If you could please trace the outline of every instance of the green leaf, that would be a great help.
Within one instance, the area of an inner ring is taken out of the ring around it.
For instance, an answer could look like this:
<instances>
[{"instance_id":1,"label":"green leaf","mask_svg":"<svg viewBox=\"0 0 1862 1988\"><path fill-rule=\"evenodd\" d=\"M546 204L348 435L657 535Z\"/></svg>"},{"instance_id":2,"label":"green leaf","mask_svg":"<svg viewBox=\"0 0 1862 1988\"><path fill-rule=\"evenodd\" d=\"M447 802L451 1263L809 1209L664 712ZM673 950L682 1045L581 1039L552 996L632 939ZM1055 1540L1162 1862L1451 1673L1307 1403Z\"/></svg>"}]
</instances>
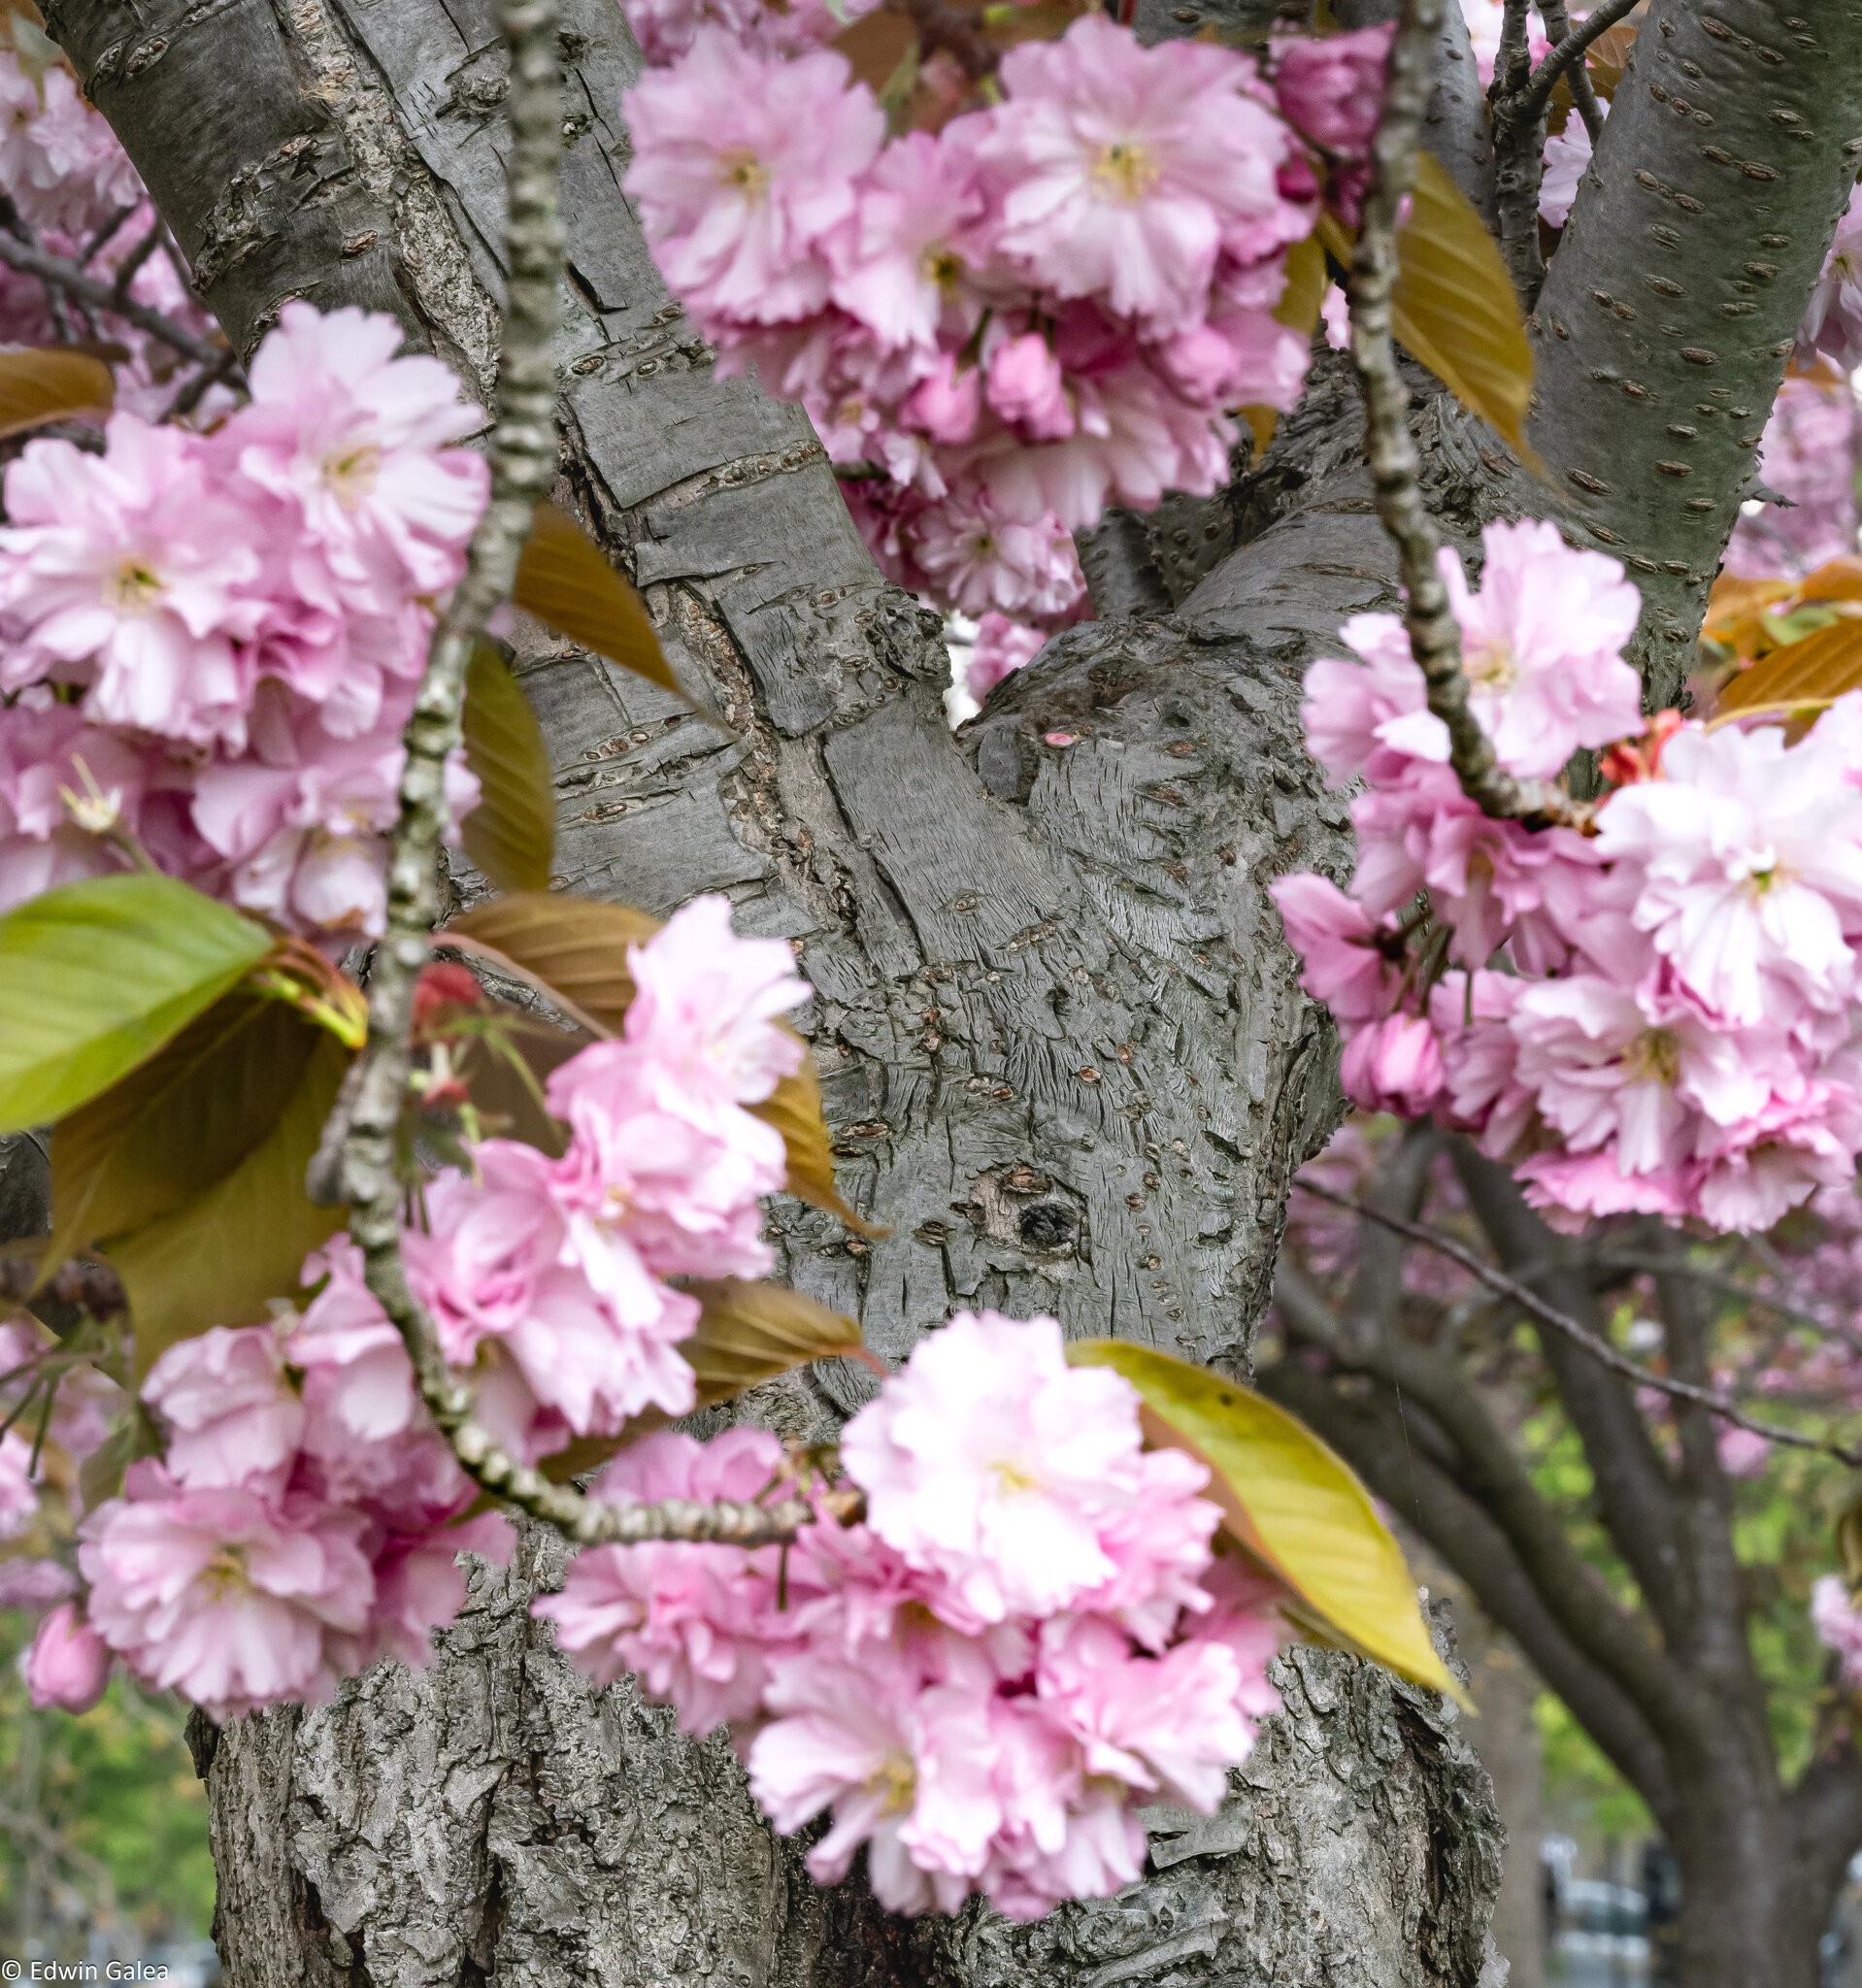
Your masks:
<instances>
[{"instance_id":1,"label":"green leaf","mask_svg":"<svg viewBox=\"0 0 1862 1988\"><path fill-rule=\"evenodd\" d=\"M269 1132L295 1093L322 1030L286 1004L235 989L111 1088L70 1113L57 1125L51 1143L53 1231L43 1257L48 1271L93 1243L137 1228L195 1198L231 1172Z\"/></svg>"},{"instance_id":2,"label":"green leaf","mask_svg":"<svg viewBox=\"0 0 1862 1988\"><path fill-rule=\"evenodd\" d=\"M55 421L107 414L113 406L115 381L110 368L94 355L65 348L0 350L0 439Z\"/></svg>"},{"instance_id":3,"label":"green leaf","mask_svg":"<svg viewBox=\"0 0 1862 1988\"><path fill-rule=\"evenodd\" d=\"M1531 353L1515 291L1499 249L1479 214L1431 153L1417 157L1417 179L1411 215L1398 238L1399 269L1392 294L1392 327L1395 337L1444 382L1463 405L1491 424L1529 467L1537 464L1523 434L1534 380Z\"/></svg>"},{"instance_id":4,"label":"green leaf","mask_svg":"<svg viewBox=\"0 0 1862 1988\"><path fill-rule=\"evenodd\" d=\"M149 1056L225 992L271 949L272 939L261 927L178 881L145 873L70 883L27 901L0 919L0 1133L52 1121L96 1095Z\"/></svg>"},{"instance_id":5,"label":"green leaf","mask_svg":"<svg viewBox=\"0 0 1862 1988\"><path fill-rule=\"evenodd\" d=\"M1147 1435L1153 1442L1181 1447L1201 1457L1212 1470L1211 1495L1223 1507L1226 1529L1247 1553L1284 1582L1336 1640L1384 1665L1405 1678L1468 1702L1434 1649L1401 1548L1378 1515L1364 1485L1329 1446L1285 1410L1239 1383L1153 1349L1119 1341L1102 1340L1070 1343L1067 1357L1077 1365L1111 1367L1130 1382L1142 1398Z\"/></svg>"},{"instance_id":6,"label":"green leaf","mask_svg":"<svg viewBox=\"0 0 1862 1988\"><path fill-rule=\"evenodd\" d=\"M621 667L689 701L665 660L656 635L637 593L576 521L549 503L538 506L519 564L513 594L513 602L583 647L607 656Z\"/></svg>"},{"instance_id":7,"label":"green leaf","mask_svg":"<svg viewBox=\"0 0 1862 1988\"><path fill-rule=\"evenodd\" d=\"M481 798L462 825L466 856L502 891L548 890L554 854L554 794L550 762L540 724L516 679L489 641L476 644L468 667L463 721L464 753L468 767L481 782Z\"/></svg>"},{"instance_id":8,"label":"green leaf","mask_svg":"<svg viewBox=\"0 0 1862 1988\"><path fill-rule=\"evenodd\" d=\"M311 1203L304 1178L349 1061L349 1053L333 1036L320 1032L298 1087L268 1134L230 1174L201 1195L112 1242L108 1254L125 1288L135 1333L135 1375L139 1380L168 1346L216 1325L236 1326L263 1319L270 1300L295 1295L303 1259L343 1224L344 1211Z\"/></svg>"}]
</instances>

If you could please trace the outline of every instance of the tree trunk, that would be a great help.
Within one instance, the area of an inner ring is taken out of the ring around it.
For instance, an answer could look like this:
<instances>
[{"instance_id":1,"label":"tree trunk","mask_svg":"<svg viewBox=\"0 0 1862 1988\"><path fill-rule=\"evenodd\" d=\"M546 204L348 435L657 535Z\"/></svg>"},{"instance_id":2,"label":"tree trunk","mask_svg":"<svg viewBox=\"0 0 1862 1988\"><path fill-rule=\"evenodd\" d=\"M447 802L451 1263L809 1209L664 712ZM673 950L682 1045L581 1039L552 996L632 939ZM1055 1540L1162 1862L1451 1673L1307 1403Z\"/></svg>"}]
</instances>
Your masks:
<instances>
[{"instance_id":1,"label":"tree trunk","mask_svg":"<svg viewBox=\"0 0 1862 1988\"><path fill-rule=\"evenodd\" d=\"M562 42L570 69L563 490L637 575L678 668L720 705L740 734L728 742L652 687L533 631L519 663L556 761L560 883L665 911L702 889L730 891L744 928L794 938L817 997L808 1011L848 1196L887 1232L870 1244L793 1203L772 1217L784 1276L862 1320L869 1343L891 1361L960 1304L1057 1313L1071 1333L1118 1333L1242 1370L1266 1293L1289 1176L1336 1115L1329 1029L1300 993L1264 885L1282 870L1346 864L1346 814L1301 751L1295 708L1305 657L1348 611L1389 601L1388 560L1355 473L1357 412L1337 379L1295 422L1226 530L1252 543L1200 583L1180 618L1077 629L959 745L944 725L938 624L875 574L806 420L740 381L721 382L653 273L617 183L627 153L616 103L637 60L610 0L571 0ZM427 1673L381 1666L319 1712L265 1714L202 1737L221 1889L216 1931L234 1988L481 1981L1097 1988L1224 1981L1476 1988L1499 1860L1486 1781L1443 1705L1351 1660L1302 1650L1284 1664L1285 1702L1220 1818L1157 1817L1151 1880L1020 1931L985 1915L910 1925L885 1919L854 1884L820 1894L757 1819L728 1749L686 1742L626 1688L588 1691L525 1611L554 1549L532 1538L513 1577L484 1575ZM484 392L498 295L500 46L479 1L60 1L51 25L145 175L228 332L249 348L288 296L387 309ZM748 1410L781 1430L825 1432L871 1389L861 1370L836 1368L762 1391ZM1436 412L1467 515L1492 508L1465 422ZM1177 564L1172 599L1210 563Z\"/></svg>"}]
</instances>

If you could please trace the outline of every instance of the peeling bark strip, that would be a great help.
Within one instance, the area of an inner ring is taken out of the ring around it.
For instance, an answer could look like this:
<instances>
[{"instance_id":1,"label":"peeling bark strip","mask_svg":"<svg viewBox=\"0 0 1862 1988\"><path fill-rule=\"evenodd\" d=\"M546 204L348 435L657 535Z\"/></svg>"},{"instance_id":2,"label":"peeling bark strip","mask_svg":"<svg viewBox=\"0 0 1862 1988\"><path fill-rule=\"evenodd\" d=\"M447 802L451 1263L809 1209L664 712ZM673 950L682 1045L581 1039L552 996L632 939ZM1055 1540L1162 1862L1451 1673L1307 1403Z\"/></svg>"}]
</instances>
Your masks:
<instances>
[{"instance_id":1,"label":"peeling bark strip","mask_svg":"<svg viewBox=\"0 0 1862 1988\"><path fill-rule=\"evenodd\" d=\"M1537 393L1531 435L1579 527L1580 539L1626 559L1646 600L1640 643L1652 704L1672 703L1689 667L1705 603L1789 355L1802 306L1851 191L1862 148L1862 11L1849 0L1808 0L1786 13L1761 0L1653 0L1535 313Z\"/></svg>"},{"instance_id":2,"label":"peeling bark strip","mask_svg":"<svg viewBox=\"0 0 1862 1988\"><path fill-rule=\"evenodd\" d=\"M678 667L708 689L741 733L728 744L662 693L592 656L536 640L518 663L557 765L561 882L664 913L701 889L729 890L744 929L796 939L845 1192L889 1233L869 1244L793 1202L773 1216L784 1276L861 1322L889 1360L962 1303L1056 1313L1074 1334L1119 1333L1236 1369L1247 1360L1295 1166L1334 1121L1330 1033L1301 993L1264 886L1284 869L1347 866L1346 813L1301 750L1295 707L1304 661L1349 611L1391 603L1390 570L1360 466L1356 404L1333 367L1232 510L1234 557L1185 565L1180 620L1072 630L1041 671L1000 692L966 747L944 725L938 626L877 576L801 414L711 373L709 355L660 286L617 184L628 154L616 104L637 61L610 0L565 7L563 494L635 571ZM603 1982L1110 1988L1269 1978L1285 1987L1474 1988L1495 1874L1495 1829L1478 1767L1432 1710L1374 1671L1304 1653L1289 1673L1289 1720L1264 1740L1240 1807L1131 1894L1015 1934L991 1919L909 1929L881 1919L854 1887L817 1895L757 1819L723 1749L686 1743L623 1691L589 1693L526 1616L527 1586L486 1585L424 1677L380 1668L322 1712L246 1720L219 1738L212 1771L222 1941L233 1985ZM485 395L497 348L503 61L488 7L474 0L55 0L53 26L157 194L228 333L248 349L288 295L389 310ZM1470 423L1431 408L1427 482L1454 528L1477 525L1508 498ZM871 1383L840 1365L759 1393L748 1411L790 1434L825 1434Z\"/></svg>"}]
</instances>

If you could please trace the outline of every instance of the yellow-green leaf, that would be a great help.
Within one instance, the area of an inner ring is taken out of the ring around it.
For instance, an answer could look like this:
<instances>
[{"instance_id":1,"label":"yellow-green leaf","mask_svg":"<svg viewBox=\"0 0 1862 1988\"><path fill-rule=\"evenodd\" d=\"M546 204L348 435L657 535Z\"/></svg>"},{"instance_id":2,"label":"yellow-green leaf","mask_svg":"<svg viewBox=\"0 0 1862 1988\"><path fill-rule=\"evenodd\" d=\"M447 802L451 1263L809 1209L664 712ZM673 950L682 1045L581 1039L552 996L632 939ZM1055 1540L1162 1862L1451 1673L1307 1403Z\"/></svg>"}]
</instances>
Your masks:
<instances>
[{"instance_id":1,"label":"yellow-green leaf","mask_svg":"<svg viewBox=\"0 0 1862 1988\"><path fill-rule=\"evenodd\" d=\"M297 1089L322 1030L283 1002L234 989L146 1062L58 1122L50 1145L53 1231L44 1257L48 1272L83 1248L142 1225L196 1197L230 1173L268 1133Z\"/></svg>"},{"instance_id":2,"label":"yellow-green leaf","mask_svg":"<svg viewBox=\"0 0 1862 1988\"><path fill-rule=\"evenodd\" d=\"M666 662L650 621L635 590L577 522L549 504L539 505L520 561L513 594L514 602L564 636L684 699L685 694Z\"/></svg>"},{"instance_id":3,"label":"yellow-green leaf","mask_svg":"<svg viewBox=\"0 0 1862 1988\"><path fill-rule=\"evenodd\" d=\"M1526 462L1534 461L1523 435L1534 379L1531 354L1517 298L1498 248L1480 215L1433 155L1423 151L1418 157L1413 210L1398 238L1399 270L1392 294L1392 326L1395 337L1471 411L1488 421Z\"/></svg>"},{"instance_id":4,"label":"yellow-green leaf","mask_svg":"<svg viewBox=\"0 0 1862 1988\"><path fill-rule=\"evenodd\" d=\"M781 1134L786 1148L786 1192L834 1215L864 1237L884 1233L869 1225L840 1197L835 1184L831 1146L818 1082L811 1052L797 1072L781 1080L767 1102L748 1108Z\"/></svg>"},{"instance_id":5,"label":"yellow-green leaf","mask_svg":"<svg viewBox=\"0 0 1862 1988\"><path fill-rule=\"evenodd\" d=\"M1335 1452L1287 1411L1239 1383L1153 1349L1120 1341L1101 1340L1070 1343L1067 1355L1075 1364L1111 1367L1130 1382L1142 1398L1147 1433L1153 1441L1187 1448L1211 1466L1211 1493L1223 1506L1226 1527L1247 1553L1285 1583L1334 1639L1413 1681L1467 1701L1433 1646L1401 1548L1378 1515L1364 1485Z\"/></svg>"},{"instance_id":6,"label":"yellow-green leaf","mask_svg":"<svg viewBox=\"0 0 1862 1988\"><path fill-rule=\"evenodd\" d=\"M107 414L114 404L114 377L109 367L92 354L64 348L0 349L0 439L55 421Z\"/></svg>"},{"instance_id":7,"label":"yellow-green leaf","mask_svg":"<svg viewBox=\"0 0 1862 1988\"><path fill-rule=\"evenodd\" d=\"M469 662L463 718L465 763L480 781L481 799L463 822L462 835L466 856L502 891L547 891L554 854L554 795L550 761L540 724L519 683L490 642L478 642Z\"/></svg>"},{"instance_id":8,"label":"yellow-green leaf","mask_svg":"<svg viewBox=\"0 0 1862 1988\"><path fill-rule=\"evenodd\" d=\"M266 930L195 890L165 877L135 873L67 884L28 900L0 918L0 1133L50 1122L96 1095L161 1046L228 989L272 948Z\"/></svg>"},{"instance_id":9,"label":"yellow-green leaf","mask_svg":"<svg viewBox=\"0 0 1862 1988\"><path fill-rule=\"evenodd\" d=\"M729 1278L692 1281L686 1286L701 1300L702 1311L697 1330L678 1347L696 1373L698 1408L730 1399L749 1387L816 1359L858 1354L863 1344L859 1324L793 1289L771 1282Z\"/></svg>"},{"instance_id":10,"label":"yellow-green leaf","mask_svg":"<svg viewBox=\"0 0 1862 1988\"><path fill-rule=\"evenodd\" d=\"M139 1380L168 1346L217 1325L236 1326L263 1319L270 1300L294 1296L303 1260L344 1222L344 1210L311 1203L304 1180L350 1056L333 1036L321 1031L298 1087L268 1134L232 1172L202 1195L115 1241L107 1253L127 1294L135 1342L134 1370Z\"/></svg>"},{"instance_id":11,"label":"yellow-green leaf","mask_svg":"<svg viewBox=\"0 0 1862 1988\"><path fill-rule=\"evenodd\" d=\"M818 1358L858 1355L864 1345L858 1323L789 1288L773 1283L731 1278L691 1281L688 1286L703 1305L698 1327L677 1349L694 1370L699 1409L732 1398L748 1388ZM668 1417L651 1410L633 1419L618 1436L582 1438L543 1461L539 1468L553 1481L561 1483L594 1471L624 1446L665 1425Z\"/></svg>"},{"instance_id":12,"label":"yellow-green leaf","mask_svg":"<svg viewBox=\"0 0 1862 1988\"><path fill-rule=\"evenodd\" d=\"M1772 650L1758 661L1732 676L1720 689L1714 707L1715 717L1747 712L1780 712L1821 706L1862 685L1862 616L1850 615Z\"/></svg>"}]
</instances>

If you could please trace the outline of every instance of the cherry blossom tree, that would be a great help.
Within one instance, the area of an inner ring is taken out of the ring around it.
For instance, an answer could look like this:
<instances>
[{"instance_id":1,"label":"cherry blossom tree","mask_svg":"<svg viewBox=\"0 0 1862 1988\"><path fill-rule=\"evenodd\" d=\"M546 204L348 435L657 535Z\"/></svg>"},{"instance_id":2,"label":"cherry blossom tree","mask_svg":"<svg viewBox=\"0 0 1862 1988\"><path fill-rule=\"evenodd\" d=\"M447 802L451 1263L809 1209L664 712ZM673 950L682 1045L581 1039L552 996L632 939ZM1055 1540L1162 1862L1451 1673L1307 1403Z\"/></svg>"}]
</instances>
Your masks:
<instances>
[{"instance_id":1,"label":"cherry blossom tree","mask_svg":"<svg viewBox=\"0 0 1862 1988\"><path fill-rule=\"evenodd\" d=\"M1390 1981L1492 1981L1490 1816L1395 1550L1349 1472L1245 1382L1291 1177L1349 1098L1472 1138L1506 1189L1554 1212L1761 1232L1852 1177L1862 1126L1849 1051L1862 885L1841 489L1857 24L1627 9L1502 8L1489 47L1426 0L1390 22L1027 10L509 6L498 20L313 12L142 18L75 0L13 23L4 259L36 349L12 363L19 432L0 539L10 1125L52 1124L49 1214L22 1147L17 1341L0 1482L40 1701L82 1707L116 1665L199 1706L229 1965L255 1980L599 1970L617 1978L1324 1979L1344 1950ZM1785 1801L1754 1759L1680 1820L1793 1818L1760 1865L1693 1857L1691 1959L1703 1983L1810 1963L1807 1905L1843 1859L1851 1755ZM1697 1375L1676 1301L1666 1378L1684 1477L1712 1423L1771 1439ZM1735 521L1721 675L1712 721L1674 712ZM965 737L944 728L941 610L981 615ZM1691 1650L1680 1665L1716 1734L1747 1677ZM1780 533L1747 476L1760 465L1812 499ZM1292 1624L1391 1666L1300 1649L1268 1666ZM1822 1589L1816 1619L1844 1646L1847 1602Z\"/></svg>"}]
</instances>

